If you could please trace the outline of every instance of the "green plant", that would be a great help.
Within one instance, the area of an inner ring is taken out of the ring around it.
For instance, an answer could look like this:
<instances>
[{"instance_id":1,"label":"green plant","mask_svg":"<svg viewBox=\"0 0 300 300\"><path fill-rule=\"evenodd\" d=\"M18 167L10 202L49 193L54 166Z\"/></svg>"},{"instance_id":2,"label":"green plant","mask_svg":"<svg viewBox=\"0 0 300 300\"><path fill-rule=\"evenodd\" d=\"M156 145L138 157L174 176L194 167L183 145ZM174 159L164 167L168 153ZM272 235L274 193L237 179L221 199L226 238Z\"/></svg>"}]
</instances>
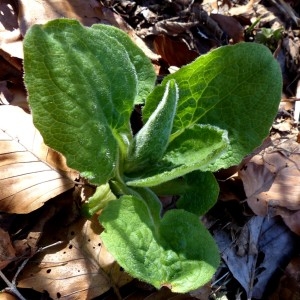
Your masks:
<instances>
[{"instance_id":1,"label":"green plant","mask_svg":"<svg viewBox=\"0 0 300 300\"><path fill-rule=\"evenodd\" d=\"M266 28L262 27L260 31L256 34L255 38L255 42L260 43L264 45L270 49L271 51L275 51L278 46L278 43L280 39L282 39L283 32L283 28L279 28L275 30L271 28Z\"/></svg>"},{"instance_id":2,"label":"green plant","mask_svg":"<svg viewBox=\"0 0 300 300\"><path fill-rule=\"evenodd\" d=\"M198 218L213 206L218 196L218 185L212 172L239 163L242 158L260 144L267 134L278 106L281 92L281 71L267 48L261 45L244 43L217 49L166 77L161 84L155 87L156 77L150 62L138 47L121 30L105 25L94 25L90 28L84 27L74 20L58 19L43 25L35 25L27 32L24 42L24 77L34 121L49 146L64 154L70 167L76 169L97 188L95 193L84 206L85 213L91 215L103 208L99 220L105 229L101 236L106 246L123 268L133 276L150 283L156 287L167 286L176 292L186 292L197 288L210 280L219 264L218 249L212 237ZM143 114L144 126L134 137L131 130L130 117L135 105L145 103ZM166 212L163 216L161 203L157 195L178 195L177 208Z\"/></svg>"}]
</instances>

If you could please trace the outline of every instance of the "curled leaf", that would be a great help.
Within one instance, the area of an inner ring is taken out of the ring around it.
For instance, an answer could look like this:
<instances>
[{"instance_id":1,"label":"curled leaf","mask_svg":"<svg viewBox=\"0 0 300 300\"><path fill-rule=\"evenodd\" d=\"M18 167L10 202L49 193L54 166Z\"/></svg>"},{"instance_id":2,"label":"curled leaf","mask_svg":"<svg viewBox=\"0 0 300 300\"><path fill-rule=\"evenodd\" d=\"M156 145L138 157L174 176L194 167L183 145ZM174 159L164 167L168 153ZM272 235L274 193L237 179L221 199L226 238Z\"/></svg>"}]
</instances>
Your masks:
<instances>
[{"instance_id":1,"label":"curled leaf","mask_svg":"<svg viewBox=\"0 0 300 300\"><path fill-rule=\"evenodd\" d=\"M175 80L172 80L167 83L162 99L153 113L141 130L137 133L132 142L129 149L129 154L127 158L127 167L126 172L130 171L143 169L148 166L159 161L162 157L167 148L173 124L173 120L176 112L178 97L178 89Z\"/></svg>"},{"instance_id":2,"label":"curled leaf","mask_svg":"<svg viewBox=\"0 0 300 300\"><path fill-rule=\"evenodd\" d=\"M161 161L148 167L148 169L143 170L134 174L130 174L133 178L128 179L127 184L130 186L154 186L184 175L192 171L206 169L209 165L221 156L228 147L228 141L227 132L214 126L206 125L198 125L196 124L187 129L175 139L169 143L169 145Z\"/></svg>"}]
</instances>

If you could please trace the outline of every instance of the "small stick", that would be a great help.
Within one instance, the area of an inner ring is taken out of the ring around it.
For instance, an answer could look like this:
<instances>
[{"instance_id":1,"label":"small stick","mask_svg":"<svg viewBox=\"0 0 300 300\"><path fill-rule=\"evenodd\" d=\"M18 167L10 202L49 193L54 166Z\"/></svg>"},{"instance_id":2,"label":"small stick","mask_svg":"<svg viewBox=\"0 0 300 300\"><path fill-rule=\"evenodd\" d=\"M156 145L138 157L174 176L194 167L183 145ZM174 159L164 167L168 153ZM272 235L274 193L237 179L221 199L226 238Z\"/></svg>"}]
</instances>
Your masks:
<instances>
[{"instance_id":1,"label":"small stick","mask_svg":"<svg viewBox=\"0 0 300 300\"><path fill-rule=\"evenodd\" d=\"M32 257L32 256L24 260L20 266L19 266L17 271L11 283L6 277L0 269L0 276L4 281L7 285L8 287L3 290L5 290L12 293L18 297L19 297L20 300L26 300L17 289L16 284L17 278L19 274L23 269L28 262ZM44 247L40 247L35 253L34 255L47 249L61 244L65 242L62 241L58 241L58 242L52 244Z\"/></svg>"},{"instance_id":2,"label":"small stick","mask_svg":"<svg viewBox=\"0 0 300 300\"><path fill-rule=\"evenodd\" d=\"M27 263L31 258L32 256L28 258L23 261L23 262L19 267L12 281L12 285L13 283L16 287L16 281L19 274L23 269ZM40 247L34 254L34 255L43 251L49 248L59 245L63 243L63 241L60 241L56 242L50 245L44 247Z\"/></svg>"},{"instance_id":3,"label":"small stick","mask_svg":"<svg viewBox=\"0 0 300 300\"><path fill-rule=\"evenodd\" d=\"M4 289L5 290L12 293L17 296L20 300L25 300L27 299L23 297L16 287L15 284L11 283L6 277L0 269L0 276L4 281L7 284L8 288Z\"/></svg>"}]
</instances>

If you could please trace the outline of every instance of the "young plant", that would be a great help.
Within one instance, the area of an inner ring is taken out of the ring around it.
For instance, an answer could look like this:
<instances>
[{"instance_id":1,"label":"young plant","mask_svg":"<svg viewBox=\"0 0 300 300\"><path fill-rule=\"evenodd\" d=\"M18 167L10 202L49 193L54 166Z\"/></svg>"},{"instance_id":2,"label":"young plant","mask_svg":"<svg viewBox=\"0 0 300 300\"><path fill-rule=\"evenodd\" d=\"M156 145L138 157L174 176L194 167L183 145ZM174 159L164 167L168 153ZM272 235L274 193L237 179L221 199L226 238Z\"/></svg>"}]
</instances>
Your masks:
<instances>
[{"instance_id":1,"label":"young plant","mask_svg":"<svg viewBox=\"0 0 300 300\"><path fill-rule=\"evenodd\" d=\"M260 32L257 33L255 37L255 42L260 43L264 45L269 48L272 52L275 51L278 46L278 43L281 38L282 40L283 32L283 28L279 28L275 30L271 28L263 28L265 27L261 28Z\"/></svg>"},{"instance_id":2,"label":"young plant","mask_svg":"<svg viewBox=\"0 0 300 300\"><path fill-rule=\"evenodd\" d=\"M64 154L70 167L76 169L92 184L97 186L96 192L84 206L85 213L90 215L102 210L99 221L105 229L101 235L105 245L124 269L133 276L150 283L157 288L167 286L175 292L183 293L197 288L210 280L219 264L219 254L215 241L198 218L213 206L218 196L218 185L212 172L238 164L243 157L259 145L268 132L279 103L281 92L281 71L266 46L247 43L222 47L202 56L173 74L166 76L161 84L155 87L155 73L149 60L125 33L113 27L97 24L88 29L75 20L59 19L43 25L35 25L27 32L24 42L24 76L35 125L43 136L46 144ZM132 134L130 117L135 104L145 104L142 110L144 125L136 135ZM178 195L177 208L167 211L163 216L161 203L157 195Z\"/></svg>"}]
</instances>

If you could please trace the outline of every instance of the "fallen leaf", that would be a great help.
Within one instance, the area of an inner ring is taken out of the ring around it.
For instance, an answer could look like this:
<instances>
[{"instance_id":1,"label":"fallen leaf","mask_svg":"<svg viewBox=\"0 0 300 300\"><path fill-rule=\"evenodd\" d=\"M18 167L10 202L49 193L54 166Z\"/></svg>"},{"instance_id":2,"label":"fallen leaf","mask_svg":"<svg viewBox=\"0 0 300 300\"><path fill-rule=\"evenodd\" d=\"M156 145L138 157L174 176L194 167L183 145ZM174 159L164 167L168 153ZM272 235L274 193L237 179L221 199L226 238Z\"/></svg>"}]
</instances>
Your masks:
<instances>
[{"instance_id":1,"label":"fallen leaf","mask_svg":"<svg viewBox=\"0 0 300 300\"><path fill-rule=\"evenodd\" d=\"M294 125L294 120L290 119L283 119L279 118L281 119L277 119L272 126L275 129L282 132L290 132L292 129Z\"/></svg>"},{"instance_id":2,"label":"fallen leaf","mask_svg":"<svg viewBox=\"0 0 300 300\"><path fill-rule=\"evenodd\" d=\"M198 21L186 22L185 22L181 20L176 21L174 20L163 20L156 22L153 27L148 29L149 34L156 34L154 35L161 34L167 34L172 36L176 36L189 30L193 27L198 25Z\"/></svg>"},{"instance_id":3,"label":"fallen leaf","mask_svg":"<svg viewBox=\"0 0 300 300\"><path fill-rule=\"evenodd\" d=\"M42 206L45 202L71 188L75 185L73 181L78 175L77 172L70 169L64 164L57 164L53 158L53 154L60 157L60 155L50 150L43 142L41 135L34 127L32 122L31 115L26 114L22 109L8 105L2 105L0 108L0 204L0 210L9 213L28 213ZM60 167L65 169L61 171Z\"/></svg>"},{"instance_id":4,"label":"fallen leaf","mask_svg":"<svg viewBox=\"0 0 300 300\"><path fill-rule=\"evenodd\" d=\"M19 29L15 29L14 31L10 32L8 31L0 32L0 48L3 52L12 57L18 58L19 59L23 59L23 54L22 37Z\"/></svg>"},{"instance_id":5,"label":"fallen leaf","mask_svg":"<svg viewBox=\"0 0 300 300\"><path fill-rule=\"evenodd\" d=\"M298 257L294 257L296 258L293 258L285 269L284 274L280 280L277 290L270 296L269 300L296 300L300 299L300 280L299 276L300 264L300 258Z\"/></svg>"},{"instance_id":6,"label":"fallen leaf","mask_svg":"<svg viewBox=\"0 0 300 300\"><path fill-rule=\"evenodd\" d=\"M231 7L228 12L231 16L242 16L250 19L254 14L255 16L255 12L254 10L259 2L259 0L251 0L245 5Z\"/></svg>"},{"instance_id":7,"label":"fallen leaf","mask_svg":"<svg viewBox=\"0 0 300 300\"><path fill-rule=\"evenodd\" d=\"M290 217L300 209L300 183L299 179L300 173L300 147L298 143L290 139L268 148L259 154L255 156L239 171L239 175L243 182L248 204L255 214L262 216L268 215L269 216L281 215L290 229L299 234L300 222L297 217L298 213L292 218Z\"/></svg>"},{"instance_id":8,"label":"fallen leaf","mask_svg":"<svg viewBox=\"0 0 300 300\"><path fill-rule=\"evenodd\" d=\"M9 0L2 0L0 3L0 9L1 13L0 18L0 49L2 50L11 56L21 58L23 57L23 53L22 46L21 36L18 24L16 2Z\"/></svg>"},{"instance_id":9,"label":"fallen leaf","mask_svg":"<svg viewBox=\"0 0 300 300\"><path fill-rule=\"evenodd\" d=\"M199 56L198 52L189 49L186 43L182 41L177 38L168 37L167 35L159 35L154 38L154 47L157 53L171 66L175 66L180 67L187 64L191 62Z\"/></svg>"},{"instance_id":10,"label":"fallen leaf","mask_svg":"<svg viewBox=\"0 0 300 300\"><path fill-rule=\"evenodd\" d=\"M34 261L26 266L18 280L18 287L29 288L42 292L46 290L52 299L56 299L60 298L76 300L77 299L91 299L102 294L111 288L117 288L129 282L131 279L125 272L121 271L119 266L115 262L114 258L109 254L103 245L99 235L102 229L96 219L92 221L80 219L77 222L67 228L54 226L45 235L46 239L40 242L44 244L59 240L66 242L63 246L55 248L48 248L39 255L34 257Z\"/></svg>"},{"instance_id":11,"label":"fallen leaf","mask_svg":"<svg viewBox=\"0 0 300 300\"><path fill-rule=\"evenodd\" d=\"M17 300L19 299L15 296L7 292L0 292L0 300Z\"/></svg>"},{"instance_id":12,"label":"fallen leaf","mask_svg":"<svg viewBox=\"0 0 300 300\"><path fill-rule=\"evenodd\" d=\"M71 0L67 1L61 0L35 1L19 0L19 11L18 18L21 32L23 36L24 36L28 28L35 24L43 24L51 20L59 18L67 18L76 19L80 21L83 25L90 26L95 23L99 23L99 17L101 21L101 11L95 9L95 0L81 1L83 0Z\"/></svg>"},{"instance_id":13,"label":"fallen leaf","mask_svg":"<svg viewBox=\"0 0 300 300\"><path fill-rule=\"evenodd\" d=\"M0 242L1 240L0 247L0 270L4 268L15 259L15 250L11 242L10 236L9 236L8 232L7 232L0 228Z\"/></svg>"},{"instance_id":14,"label":"fallen leaf","mask_svg":"<svg viewBox=\"0 0 300 300\"><path fill-rule=\"evenodd\" d=\"M235 17L218 14L210 14L210 16L213 20L217 22L221 29L228 34L228 36L232 39L233 43L237 43L243 41L244 41L244 29L240 22L233 18Z\"/></svg>"},{"instance_id":15,"label":"fallen leaf","mask_svg":"<svg viewBox=\"0 0 300 300\"><path fill-rule=\"evenodd\" d=\"M260 27L269 27L275 30L279 28L283 28L285 27L285 23L284 19L280 17L282 13L280 9L274 5L270 6L266 6L261 3L263 2L261 2L257 4L256 9L257 17L261 17L260 22Z\"/></svg>"},{"instance_id":16,"label":"fallen leaf","mask_svg":"<svg viewBox=\"0 0 300 300\"><path fill-rule=\"evenodd\" d=\"M141 48L150 59L157 61L160 57L149 49L143 40L137 36L134 29L126 23L122 17L112 11L112 10L102 6L98 1L94 0L83 1L81 0L71 0L67 1L61 0L54 0L29 2L26 0L19 0L19 11L18 18L22 35L24 36L29 27L35 24L43 24L51 20L59 18L66 18L75 19L81 22L83 25L88 26L99 23L103 23L115 26L126 32L137 46Z\"/></svg>"},{"instance_id":17,"label":"fallen leaf","mask_svg":"<svg viewBox=\"0 0 300 300\"><path fill-rule=\"evenodd\" d=\"M18 28L17 16L15 12L16 6L15 8L14 1L8 0L2 0L0 4L1 17L0 20L0 33L1 33L6 30L11 31L12 31Z\"/></svg>"},{"instance_id":18,"label":"fallen leaf","mask_svg":"<svg viewBox=\"0 0 300 300\"><path fill-rule=\"evenodd\" d=\"M56 212L56 208L53 206L49 206L44 209L41 210L39 216L39 220L37 220L34 226L30 231L27 236L25 241L24 242L26 241L25 245L20 247L21 248L16 248L16 240L14 243L16 250L23 250L22 248L27 246L27 248L30 248L31 255L34 255L38 248L39 241L41 237L44 230L45 224L54 216ZM25 252L24 250L23 253Z\"/></svg>"},{"instance_id":19,"label":"fallen leaf","mask_svg":"<svg viewBox=\"0 0 300 300\"><path fill-rule=\"evenodd\" d=\"M244 230L248 232L248 241L246 251L242 254L238 255L229 234L222 231L215 232L214 236L219 247L223 259L227 265L235 279L240 283L247 293L247 299L263 299L264 294L267 285L276 273L286 266L294 250L295 242L294 236L285 225L280 222L275 218L270 219L265 217L255 216L248 221L244 226Z\"/></svg>"},{"instance_id":20,"label":"fallen leaf","mask_svg":"<svg viewBox=\"0 0 300 300\"><path fill-rule=\"evenodd\" d=\"M250 159L250 163L255 164L257 169L262 173L260 174L255 173L254 169L248 169L248 165L247 163L240 172L246 191L246 195L254 194L258 187L254 182L263 183L270 180L266 178L272 176L275 181L268 187L263 188L273 196L269 200L276 201L280 201L279 203L290 209L300 209L300 200L299 196L300 190L298 178L300 170L300 145L296 142L290 139L284 142L268 148L264 151ZM274 183L276 184L273 191L268 188L272 188ZM255 176L253 175L261 177L258 179L253 177ZM256 181L250 182L252 178ZM295 190L291 191L294 186ZM247 176L249 180L245 180ZM281 199L283 198L289 198L290 199ZM287 197L288 194L292 194Z\"/></svg>"},{"instance_id":21,"label":"fallen leaf","mask_svg":"<svg viewBox=\"0 0 300 300\"><path fill-rule=\"evenodd\" d=\"M0 73L0 78L4 78L0 83L0 104L9 104L18 106L24 108L24 110L29 111L27 99L27 94L24 87L23 80L23 71L18 69L19 67L22 68L22 61L18 59L6 56L7 60L3 58L0 48L0 66L1 64Z\"/></svg>"},{"instance_id":22,"label":"fallen leaf","mask_svg":"<svg viewBox=\"0 0 300 300\"><path fill-rule=\"evenodd\" d=\"M142 39L138 36L133 28L127 23L124 20L121 16L115 13L110 9L104 7L102 8L101 8L101 12L103 16L103 19L110 24L126 32L131 39L146 55L148 57L153 61L158 61L160 57L160 56L152 51L146 44L143 39ZM98 11L100 8L98 7L97 7Z\"/></svg>"},{"instance_id":23,"label":"fallen leaf","mask_svg":"<svg viewBox=\"0 0 300 300\"><path fill-rule=\"evenodd\" d=\"M13 97L12 93L11 93L7 87L7 82L5 81L0 81L0 103L3 104L8 104L12 101Z\"/></svg>"},{"instance_id":24,"label":"fallen leaf","mask_svg":"<svg viewBox=\"0 0 300 300\"><path fill-rule=\"evenodd\" d=\"M290 212L287 214L283 213L279 213L283 219L285 223L292 231L298 235L300 235L300 210L299 210L295 212Z\"/></svg>"}]
</instances>

